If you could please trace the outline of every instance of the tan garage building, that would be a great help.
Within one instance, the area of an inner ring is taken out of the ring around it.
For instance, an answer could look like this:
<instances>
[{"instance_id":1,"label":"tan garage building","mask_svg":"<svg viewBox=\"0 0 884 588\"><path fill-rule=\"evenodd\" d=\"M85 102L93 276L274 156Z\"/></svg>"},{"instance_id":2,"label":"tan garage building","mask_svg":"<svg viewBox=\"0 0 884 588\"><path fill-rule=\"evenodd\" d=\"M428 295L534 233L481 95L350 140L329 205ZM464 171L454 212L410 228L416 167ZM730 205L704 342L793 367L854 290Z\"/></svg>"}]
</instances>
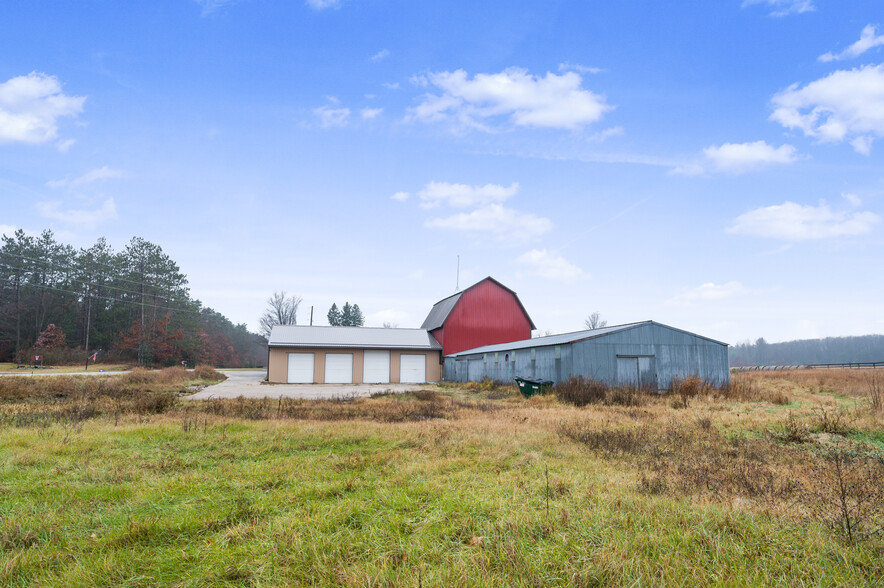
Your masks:
<instances>
[{"instance_id":1,"label":"tan garage building","mask_svg":"<svg viewBox=\"0 0 884 588\"><path fill-rule=\"evenodd\" d=\"M302 326L275 326L271 333L269 342L268 381L275 383L420 383L441 381L441 344L425 329L396 329L353 327Z\"/></svg>"}]
</instances>

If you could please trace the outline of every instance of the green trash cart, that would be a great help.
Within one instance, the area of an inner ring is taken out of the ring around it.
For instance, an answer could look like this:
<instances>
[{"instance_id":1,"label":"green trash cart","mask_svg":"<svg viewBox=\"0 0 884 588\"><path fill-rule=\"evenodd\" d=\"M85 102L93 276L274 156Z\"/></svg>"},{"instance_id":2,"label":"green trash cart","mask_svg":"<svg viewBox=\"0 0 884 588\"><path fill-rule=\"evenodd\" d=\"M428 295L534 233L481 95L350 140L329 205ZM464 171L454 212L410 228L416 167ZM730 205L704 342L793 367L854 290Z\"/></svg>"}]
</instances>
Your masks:
<instances>
[{"instance_id":1,"label":"green trash cart","mask_svg":"<svg viewBox=\"0 0 884 588\"><path fill-rule=\"evenodd\" d=\"M553 386L554 382L547 380L519 377L513 378L521 393L525 398L529 398L537 394L545 394Z\"/></svg>"}]
</instances>

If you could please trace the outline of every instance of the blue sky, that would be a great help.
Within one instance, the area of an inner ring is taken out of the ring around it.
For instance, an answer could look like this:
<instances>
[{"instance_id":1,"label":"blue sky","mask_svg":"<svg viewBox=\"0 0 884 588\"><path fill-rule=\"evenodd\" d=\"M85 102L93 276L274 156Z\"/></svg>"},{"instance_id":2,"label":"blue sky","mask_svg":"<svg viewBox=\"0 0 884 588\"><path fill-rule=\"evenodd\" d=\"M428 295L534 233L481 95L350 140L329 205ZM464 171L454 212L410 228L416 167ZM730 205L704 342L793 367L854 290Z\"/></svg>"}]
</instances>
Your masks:
<instances>
[{"instance_id":1,"label":"blue sky","mask_svg":"<svg viewBox=\"0 0 884 588\"><path fill-rule=\"evenodd\" d=\"M541 331L577 331L588 314L598 310L611 324L652 319L733 343L764 336L768 341L884 332L884 157L884 10L873 0L695 0L676 3L559 1L420 2L400 0L160 0L148 3L62 1L0 4L0 231L53 229L61 240L85 248L104 235L119 249L135 234L160 244L189 277L193 296L252 329L274 289L302 295L301 323L313 305L320 325L331 303L358 302L371 325L419 326L431 304L455 290L458 254L462 287L490 274L517 291Z\"/></svg>"}]
</instances>

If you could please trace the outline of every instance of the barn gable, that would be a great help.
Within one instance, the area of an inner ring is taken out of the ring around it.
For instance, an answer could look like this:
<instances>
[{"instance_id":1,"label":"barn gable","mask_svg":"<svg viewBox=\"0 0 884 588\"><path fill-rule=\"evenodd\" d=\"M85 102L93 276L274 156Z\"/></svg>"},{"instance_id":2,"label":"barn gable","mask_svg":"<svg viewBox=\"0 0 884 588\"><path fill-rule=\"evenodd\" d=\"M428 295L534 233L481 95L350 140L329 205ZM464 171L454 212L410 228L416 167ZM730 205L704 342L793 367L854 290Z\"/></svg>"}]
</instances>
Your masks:
<instances>
[{"instance_id":1,"label":"barn gable","mask_svg":"<svg viewBox=\"0 0 884 588\"><path fill-rule=\"evenodd\" d=\"M448 354L484 345L509 342L529 338L535 326L515 292L492 278L488 277L463 290L436 303L431 310L421 327L428 330L443 346L443 354Z\"/></svg>"}]
</instances>

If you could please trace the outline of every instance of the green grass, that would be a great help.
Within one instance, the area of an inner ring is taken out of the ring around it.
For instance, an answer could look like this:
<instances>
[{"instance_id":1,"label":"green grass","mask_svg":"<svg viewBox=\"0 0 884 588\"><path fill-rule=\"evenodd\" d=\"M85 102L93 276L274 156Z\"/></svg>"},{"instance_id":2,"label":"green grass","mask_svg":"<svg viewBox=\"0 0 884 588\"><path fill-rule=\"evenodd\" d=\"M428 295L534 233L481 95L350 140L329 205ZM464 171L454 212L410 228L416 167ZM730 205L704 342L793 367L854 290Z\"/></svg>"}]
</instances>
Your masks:
<instances>
[{"instance_id":1,"label":"green grass","mask_svg":"<svg viewBox=\"0 0 884 588\"><path fill-rule=\"evenodd\" d=\"M673 409L667 399L651 399L642 407L596 406L578 409L544 396L525 400L508 389L471 392L448 386L438 392L316 404L309 412L316 420L276 418L277 403L186 401L161 414L101 413L96 418L0 427L0 586L244 586L433 586L880 585L884 570L880 539L852 542L805 515L797 496L778 504L761 495L706 491L703 483L683 490L659 492L643 484L657 462L669 468L665 481L674 489L684 464L714 462L717 455L739 454L740 464L780 473L782 479L812 480L813 443L780 444L762 431L779 425L784 414L769 415L766 404L696 398L688 409ZM587 432L646 431L624 454L607 454L560 434L563 422ZM856 423L858 433L874 443L883 433L876 419ZM399 411L396 404L435 403L440 418L426 418L423 411ZM347 409L351 420L335 420L335 412ZM404 415L402 422L379 422Z\"/></svg>"},{"instance_id":2,"label":"green grass","mask_svg":"<svg viewBox=\"0 0 884 588\"><path fill-rule=\"evenodd\" d=\"M480 433L454 436L446 423L400 426L366 423L326 424L218 421L186 432L174 419L151 423L117 426L94 420L72 434L60 425L42 429L7 429L0 434L3 449L0 470L0 580L5 585L297 585L416 585L419 575L424 585L542 585L675 584L752 585L775 583L836 585L874 583L884 575L884 563L873 546L847 546L817 526L790 524L758 514L725 507L642 495L630 490L631 475L612 470L569 443L512 432L488 440ZM553 490L546 510L546 469Z\"/></svg>"}]
</instances>

